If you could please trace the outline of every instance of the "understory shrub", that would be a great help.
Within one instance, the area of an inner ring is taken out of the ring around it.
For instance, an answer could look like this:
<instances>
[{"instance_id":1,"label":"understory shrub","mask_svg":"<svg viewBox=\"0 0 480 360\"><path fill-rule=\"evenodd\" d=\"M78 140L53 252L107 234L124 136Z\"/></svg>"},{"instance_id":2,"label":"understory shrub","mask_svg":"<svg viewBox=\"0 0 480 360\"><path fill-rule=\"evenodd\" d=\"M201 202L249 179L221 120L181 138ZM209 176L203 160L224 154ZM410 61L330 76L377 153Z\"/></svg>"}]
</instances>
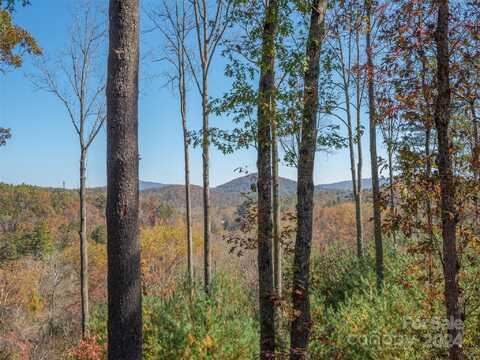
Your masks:
<instances>
[{"instance_id":1,"label":"understory shrub","mask_svg":"<svg viewBox=\"0 0 480 360\"><path fill-rule=\"evenodd\" d=\"M143 313L144 359L148 360L161 359L169 360L186 359L254 359L258 357L258 342L259 332L254 308L255 300L250 297L250 292L245 290L229 276L225 274L218 274L213 283L210 296L205 295L202 286L195 286L191 292L183 280L175 290L165 297L148 296L143 299ZM106 343L106 306L102 305L96 312L90 324L92 333L98 337L98 342L101 346Z\"/></svg>"}]
</instances>

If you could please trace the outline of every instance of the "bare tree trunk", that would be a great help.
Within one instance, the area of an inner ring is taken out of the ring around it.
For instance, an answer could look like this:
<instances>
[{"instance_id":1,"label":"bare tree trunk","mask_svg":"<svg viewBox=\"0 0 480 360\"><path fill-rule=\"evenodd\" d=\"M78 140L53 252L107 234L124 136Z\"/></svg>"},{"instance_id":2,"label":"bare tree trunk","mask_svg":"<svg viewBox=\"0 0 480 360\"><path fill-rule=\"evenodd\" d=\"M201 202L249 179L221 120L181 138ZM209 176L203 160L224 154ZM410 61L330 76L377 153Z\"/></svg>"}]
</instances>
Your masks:
<instances>
[{"instance_id":1,"label":"bare tree trunk","mask_svg":"<svg viewBox=\"0 0 480 360\"><path fill-rule=\"evenodd\" d=\"M472 99L469 104L472 119L473 131L473 138L472 158L472 162L474 169L474 179L478 184L480 181L480 141L478 125L478 120L475 108L475 103ZM475 223L478 227L480 215L479 196L477 193L474 198L475 214Z\"/></svg>"},{"instance_id":2,"label":"bare tree trunk","mask_svg":"<svg viewBox=\"0 0 480 360\"><path fill-rule=\"evenodd\" d=\"M362 161L361 146L359 143L358 148L358 154L357 177L357 183L356 206L356 221L357 243L357 253L359 258L363 258L364 252L363 226L362 205Z\"/></svg>"},{"instance_id":3,"label":"bare tree trunk","mask_svg":"<svg viewBox=\"0 0 480 360\"><path fill-rule=\"evenodd\" d=\"M355 203L356 216L356 220L357 254L360 259L363 254L363 245L361 227L361 215L359 215L360 209L358 186L358 182L357 171L355 161L355 149L353 129L352 119L350 107L350 96L348 92L348 86L345 91L346 106L347 114L347 126L348 140L349 150L350 164L352 183L352 191Z\"/></svg>"},{"instance_id":4,"label":"bare tree trunk","mask_svg":"<svg viewBox=\"0 0 480 360\"><path fill-rule=\"evenodd\" d=\"M356 217L357 239L357 249L358 257L362 259L364 250L363 227L362 204L362 184L363 156L361 138L362 138L361 117L362 97L361 76L358 74L355 80L356 86L356 124L357 146L357 154L358 158L357 163L357 168L356 205ZM359 31L357 28L355 35L357 66L360 65Z\"/></svg>"},{"instance_id":5,"label":"bare tree trunk","mask_svg":"<svg viewBox=\"0 0 480 360\"><path fill-rule=\"evenodd\" d=\"M180 107L182 120L184 155L185 190L185 197L186 201L185 205L186 209L187 247L187 274L190 287L193 285L193 255L192 232L191 202L190 181L189 150L189 139L187 121L187 109L186 105L187 99L186 74L186 64L184 43L185 38L184 17L181 23L180 34L177 34L181 42L181 46L177 47L179 64L178 63L179 75L179 82L178 82L180 98ZM181 16L184 16L184 8Z\"/></svg>"},{"instance_id":6,"label":"bare tree trunk","mask_svg":"<svg viewBox=\"0 0 480 360\"><path fill-rule=\"evenodd\" d=\"M202 153L203 167L203 209L204 231L204 285L206 293L210 295L211 269L210 238L210 202L209 179L209 145L208 100L208 78L204 75L202 89L202 106L203 128Z\"/></svg>"},{"instance_id":7,"label":"bare tree trunk","mask_svg":"<svg viewBox=\"0 0 480 360\"><path fill-rule=\"evenodd\" d=\"M88 280L88 243L87 238L86 215L86 201L85 197L86 185L86 160L87 150L83 146L81 149L80 164L80 187L79 191L80 203L80 264L81 310L82 315L81 319L82 337L85 339L88 334L89 310L89 298L88 287L89 289Z\"/></svg>"},{"instance_id":8,"label":"bare tree trunk","mask_svg":"<svg viewBox=\"0 0 480 360\"><path fill-rule=\"evenodd\" d=\"M448 327L449 341L449 359L454 360L464 359L463 350L462 329L457 325L462 323L462 317L459 306L459 294L458 275L460 267L456 244L456 228L458 220L458 212L455 205L456 184L454 178L451 154L451 143L449 136L451 93L449 77L449 63L450 59L448 39L449 23L449 0L438 0L438 18L435 37L437 48L437 94L434 117L438 141L438 163L441 191L441 209L445 287L445 297L448 321L455 326Z\"/></svg>"},{"instance_id":9,"label":"bare tree trunk","mask_svg":"<svg viewBox=\"0 0 480 360\"><path fill-rule=\"evenodd\" d=\"M389 181L389 199L390 213L392 217L392 218L396 216L395 199L394 181L393 166L393 157L394 151L392 147L389 143L388 148L388 159ZM397 244L397 231L393 231L392 234L392 239L394 244Z\"/></svg>"},{"instance_id":10,"label":"bare tree trunk","mask_svg":"<svg viewBox=\"0 0 480 360\"><path fill-rule=\"evenodd\" d=\"M355 161L355 148L354 139L352 118L351 111L351 106L349 88L348 82L344 80L344 88L346 105L347 127L348 141L350 162L350 166L352 182L352 191L355 203L356 217L357 254L360 259L363 255L363 244L361 226L361 215L359 215L361 210L359 200L358 184L357 171Z\"/></svg>"},{"instance_id":11,"label":"bare tree trunk","mask_svg":"<svg viewBox=\"0 0 480 360\"><path fill-rule=\"evenodd\" d=\"M280 235L280 217L279 194L279 177L278 168L279 164L278 149L277 126L277 118L273 119L271 128L272 134L272 191L273 213L273 237L274 257L273 261L274 265L274 285L278 296L281 297L282 293L282 251Z\"/></svg>"},{"instance_id":12,"label":"bare tree trunk","mask_svg":"<svg viewBox=\"0 0 480 360\"><path fill-rule=\"evenodd\" d=\"M33 80L35 86L52 94L62 103L78 136L80 152L79 171L80 184L79 193L79 211L80 225L78 231L80 243L80 283L81 323L82 339L88 335L89 310L88 246L86 210L86 161L89 147L93 142L101 129L105 120L105 104L103 96L105 89L105 80L101 77L97 77L93 70L102 60L102 49L105 38L104 26L97 21L94 10L89 2L85 2L80 13L75 14L71 29L71 43L66 52L61 53L60 57L55 61L55 68L50 68L49 63L44 60L36 65L41 75ZM58 77L58 73L62 73L62 78ZM59 62L65 65L58 67Z\"/></svg>"},{"instance_id":13,"label":"bare tree trunk","mask_svg":"<svg viewBox=\"0 0 480 360\"><path fill-rule=\"evenodd\" d=\"M368 69L367 82L369 102L370 134L370 146L371 164L372 180L373 202L373 213L374 229L375 249L376 267L377 287L380 291L382 287L384 275L383 252L383 246L381 224L381 201L379 181L379 177L376 134L376 124L377 126L374 86L374 74L373 51L371 41L371 24L372 0L366 0L365 2L367 17L366 46L367 48L367 61Z\"/></svg>"},{"instance_id":14,"label":"bare tree trunk","mask_svg":"<svg viewBox=\"0 0 480 360\"><path fill-rule=\"evenodd\" d=\"M392 145L388 145L388 159L389 181L389 201L391 213L393 216L395 213L395 201L394 186L393 165L393 150L391 146Z\"/></svg>"},{"instance_id":15,"label":"bare tree trunk","mask_svg":"<svg viewBox=\"0 0 480 360\"><path fill-rule=\"evenodd\" d=\"M313 197L314 191L313 176L317 134L318 92L318 85L320 69L320 57L322 38L324 30L324 16L327 4L327 0L314 0L312 4L310 26L306 51L307 61L307 67L304 78L304 106L302 122L302 133L299 154L297 192L297 229L293 269L293 290L292 295L293 309L295 316L292 322L291 333L291 340L290 359L305 359L309 356L307 352L311 326L311 320L309 294L310 260L313 218Z\"/></svg>"},{"instance_id":16,"label":"bare tree trunk","mask_svg":"<svg viewBox=\"0 0 480 360\"><path fill-rule=\"evenodd\" d=\"M258 176L258 259L259 285L260 329L260 359L273 359L275 355L275 318L272 249L272 166L271 158L272 154L271 149L272 140L271 135L271 125L274 120L272 116L274 108L275 76L275 40L278 24L278 0L271 0L266 6L262 39L262 51L258 106L258 156L257 160Z\"/></svg>"},{"instance_id":17,"label":"bare tree trunk","mask_svg":"<svg viewBox=\"0 0 480 360\"><path fill-rule=\"evenodd\" d=\"M205 0L190 0L193 6L195 23L196 38L201 65L201 79L197 74L187 51L186 55L196 84L202 99L202 116L203 122L202 129L203 133L202 146L203 174L203 211L204 233L204 287L207 294L210 294L211 270L210 237L211 230L210 217L209 166L209 129L208 76L211 63L214 54L226 30L229 26L231 19L230 12L231 6L234 2L230 0L224 1L217 1L213 8L211 3Z\"/></svg>"},{"instance_id":18,"label":"bare tree trunk","mask_svg":"<svg viewBox=\"0 0 480 360\"><path fill-rule=\"evenodd\" d=\"M186 210L187 244L187 270L189 285L192 286L193 282L193 255L192 232L191 202L190 181L189 158L189 140L187 123L186 104L186 96L185 73L183 73L180 82L181 89L180 93L181 101L181 110L183 134L184 146L184 164L185 180Z\"/></svg>"},{"instance_id":19,"label":"bare tree trunk","mask_svg":"<svg viewBox=\"0 0 480 360\"><path fill-rule=\"evenodd\" d=\"M139 52L139 7L138 0L110 0L109 12L110 26L107 95L107 216L108 241L108 359L113 360L140 360L142 356L142 316L140 243L138 237L139 190L138 185L138 74Z\"/></svg>"},{"instance_id":20,"label":"bare tree trunk","mask_svg":"<svg viewBox=\"0 0 480 360\"><path fill-rule=\"evenodd\" d=\"M179 102L183 135L184 165L185 191L185 213L186 233L187 255L187 277L190 288L192 288L194 275L193 268L192 226L191 205L189 153L189 137L187 121L187 83L186 79L187 75L188 57L186 45L187 38L190 31L189 19L187 13L186 4L186 0L176 1L172 8L170 7L169 0L162 0L162 6L163 8L161 12L152 11L146 14L162 34L168 45L165 50L166 56L166 60L171 64L175 70L173 77L177 80L177 89L180 100Z\"/></svg>"},{"instance_id":21,"label":"bare tree trunk","mask_svg":"<svg viewBox=\"0 0 480 360\"><path fill-rule=\"evenodd\" d=\"M433 258L434 243L433 220L432 203L430 198L428 195L426 199L427 225L428 229L428 236L427 273L429 290L429 294L428 298L430 310L433 315L434 283L433 277L434 275L433 267L434 269ZM431 124L427 123L425 131L425 150L426 162L425 175L428 185L427 192L433 191L431 175L432 170L431 159Z\"/></svg>"}]
</instances>

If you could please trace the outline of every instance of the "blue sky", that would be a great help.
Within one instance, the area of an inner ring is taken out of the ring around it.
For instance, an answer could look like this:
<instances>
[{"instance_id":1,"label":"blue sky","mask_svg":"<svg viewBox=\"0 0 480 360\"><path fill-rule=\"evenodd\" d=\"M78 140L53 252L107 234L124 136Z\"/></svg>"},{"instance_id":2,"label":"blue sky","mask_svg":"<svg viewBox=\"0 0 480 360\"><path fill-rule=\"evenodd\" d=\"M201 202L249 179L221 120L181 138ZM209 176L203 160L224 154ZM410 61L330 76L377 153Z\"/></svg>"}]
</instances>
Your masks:
<instances>
[{"instance_id":1,"label":"blue sky","mask_svg":"<svg viewBox=\"0 0 480 360\"><path fill-rule=\"evenodd\" d=\"M0 75L0 126L10 128L13 136L4 147L0 148L0 182L13 183L25 183L46 186L62 186L63 181L69 187L78 187L78 166L79 152L78 139L62 105L53 95L35 89L26 74L36 73L31 60L26 56L23 68ZM140 179L168 183L183 183L183 161L182 136L177 97L170 89L162 88L163 82L159 77L168 65L144 60L141 67L142 89L139 100ZM69 23L72 18L74 0L33 0L31 6L18 9L15 15L15 22L29 30L36 39L48 57L53 57L68 45ZM234 169L244 166L254 173L256 167L256 152L244 151L225 156L212 147L211 154L211 185L216 186L238 176ZM345 149L334 153L317 155L315 173L315 184L326 183L350 179L348 153ZM97 186L106 184L106 134L103 128L89 151L87 174L87 186ZM224 62L219 55L212 65L210 83L211 97L220 96L229 86L229 81L223 76ZM188 106L188 120L191 129L199 129L201 125L201 114L200 99L193 85L189 93ZM191 154L191 176L193 184L201 184L201 149L192 149ZM162 46L159 33L142 34L142 52L155 51L156 45ZM368 132L364 137L364 177L369 177ZM230 127L228 119L211 117L211 126ZM280 175L295 179L296 170L281 165ZM146 29L150 25L146 16L142 16L142 28ZM142 6L149 7L146 0Z\"/></svg>"}]
</instances>

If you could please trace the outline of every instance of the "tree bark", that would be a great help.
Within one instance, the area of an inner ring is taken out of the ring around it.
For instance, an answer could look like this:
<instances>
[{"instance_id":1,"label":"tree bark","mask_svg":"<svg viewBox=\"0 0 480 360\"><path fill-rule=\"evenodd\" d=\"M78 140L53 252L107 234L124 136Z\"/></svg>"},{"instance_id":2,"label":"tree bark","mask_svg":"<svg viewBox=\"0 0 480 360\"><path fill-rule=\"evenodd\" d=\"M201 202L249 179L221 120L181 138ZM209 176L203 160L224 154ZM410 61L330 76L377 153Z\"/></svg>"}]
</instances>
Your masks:
<instances>
[{"instance_id":1,"label":"tree bark","mask_svg":"<svg viewBox=\"0 0 480 360\"><path fill-rule=\"evenodd\" d=\"M185 176L186 212L187 241L187 266L188 280L191 287L193 284L193 279L194 275L193 268L193 254L192 231L191 201L190 181L189 158L188 132L186 120L186 115L184 118L182 115L182 120L184 136L184 158Z\"/></svg>"},{"instance_id":2,"label":"tree bark","mask_svg":"<svg viewBox=\"0 0 480 360\"><path fill-rule=\"evenodd\" d=\"M182 121L184 153L185 192L185 197L186 201L185 205L186 209L187 251L187 275L190 287L193 285L193 255L192 232L191 202L190 181L189 150L189 139L187 122L186 97L186 70L185 51L182 44L182 46L179 50L179 84L180 106Z\"/></svg>"},{"instance_id":3,"label":"tree bark","mask_svg":"<svg viewBox=\"0 0 480 360\"><path fill-rule=\"evenodd\" d=\"M279 164L278 149L277 126L277 120L275 116L272 122L271 130L272 132L272 186L273 218L273 236L274 258L273 262L274 264L274 284L277 296L281 298L282 292L282 251L280 235L280 217L279 194L279 177L278 168Z\"/></svg>"},{"instance_id":4,"label":"tree bark","mask_svg":"<svg viewBox=\"0 0 480 360\"><path fill-rule=\"evenodd\" d=\"M361 215L360 213L361 209L359 199L357 170L355 162L355 148L353 130L352 118L350 108L350 100L349 87L345 87L345 93L347 116L347 128L349 149L350 163L351 174L352 182L352 190L355 203L355 210L357 246L357 256L362 259L363 253L363 244L361 226Z\"/></svg>"},{"instance_id":5,"label":"tree bark","mask_svg":"<svg viewBox=\"0 0 480 360\"><path fill-rule=\"evenodd\" d=\"M139 52L139 7L138 0L110 0L109 17L110 21L107 96L107 210L108 250L108 359L113 360L140 360L142 356L142 315L140 245L138 234L139 191L138 186L138 74Z\"/></svg>"},{"instance_id":6,"label":"tree bark","mask_svg":"<svg viewBox=\"0 0 480 360\"><path fill-rule=\"evenodd\" d=\"M428 301L431 313L433 314L434 284L434 274L433 267L434 269L433 259L434 243L433 220L432 202L429 196L426 196L426 209L427 221L428 235L427 272L429 291ZM432 170L431 157L431 132L432 134L431 124L427 121L425 132L425 154L426 160L425 175L427 182L427 192L433 191L431 175Z\"/></svg>"},{"instance_id":7,"label":"tree bark","mask_svg":"<svg viewBox=\"0 0 480 360\"><path fill-rule=\"evenodd\" d=\"M362 177L357 175L357 166L361 168L360 157L358 165L355 164L355 147L352 116L351 110L350 87L350 83L349 76L346 74L345 65L342 65L343 87L345 99L345 107L347 120L346 124L347 126L348 142L352 183L352 191L355 203L356 234L357 252L357 257L362 258L363 254L363 243L361 219L361 201L359 197L359 190L358 177Z\"/></svg>"},{"instance_id":8,"label":"tree bark","mask_svg":"<svg viewBox=\"0 0 480 360\"><path fill-rule=\"evenodd\" d=\"M389 144L387 149L388 155L388 159L389 181L389 201L391 214L394 215L395 213L395 201L394 186L393 165L393 150ZM395 232L394 235L395 237Z\"/></svg>"},{"instance_id":9,"label":"tree bark","mask_svg":"<svg viewBox=\"0 0 480 360\"><path fill-rule=\"evenodd\" d=\"M209 171L209 132L208 87L208 78L204 75L202 87L202 107L203 129L202 150L203 172L203 209L204 231L204 285L206 293L210 295L211 269L210 238L210 206Z\"/></svg>"},{"instance_id":10,"label":"tree bark","mask_svg":"<svg viewBox=\"0 0 480 360\"><path fill-rule=\"evenodd\" d=\"M472 119L473 131L472 157L473 170L474 174L474 178L477 183L480 183L480 141L478 124L478 120L475 108L475 100L472 100L469 102L469 106ZM474 197L475 217L475 225L478 227L480 215L479 196L477 193Z\"/></svg>"},{"instance_id":11,"label":"tree bark","mask_svg":"<svg viewBox=\"0 0 480 360\"><path fill-rule=\"evenodd\" d=\"M355 79L356 87L356 124L357 146L357 157L358 155L357 164L356 209L357 246L358 258L363 258L364 252L363 225L362 206L362 183L363 175L362 177L363 165L363 156L361 138L362 138L361 119L362 96L361 77L359 74ZM360 66L360 40L359 29L356 29L355 37L356 49L357 66Z\"/></svg>"},{"instance_id":12,"label":"tree bark","mask_svg":"<svg viewBox=\"0 0 480 360\"><path fill-rule=\"evenodd\" d=\"M279 5L277 0L270 0L266 8L264 22L262 40L262 55L260 67L260 77L258 107L258 156L257 160L258 176L258 261L259 283L260 331L260 359L273 359L275 355L275 318L273 272L272 251L272 193L271 126L274 112L275 72L275 40L278 24L278 9Z\"/></svg>"},{"instance_id":13,"label":"tree bark","mask_svg":"<svg viewBox=\"0 0 480 360\"><path fill-rule=\"evenodd\" d=\"M302 133L299 154L297 192L297 229L293 269L293 290L292 297L294 317L292 322L290 338L291 338L290 359L307 359L308 344L311 327L311 320L309 294L310 258L312 236L313 214L313 197L314 191L313 176L317 134L318 92L318 85L320 69L320 57L322 38L324 30L324 16L327 4L327 0L314 0L312 4L310 24L306 53L307 59L307 67L304 79L304 105L302 123Z\"/></svg>"},{"instance_id":14,"label":"tree bark","mask_svg":"<svg viewBox=\"0 0 480 360\"><path fill-rule=\"evenodd\" d=\"M79 191L80 205L80 230L79 234L80 238L80 277L81 299L81 312L82 316L81 318L82 338L85 339L88 334L89 310L89 296L88 287L89 289L88 280L88 243L87 238L86 215L86 201L85 197L86 185L86 160L87 150L83 146L81 149L80 164L80 187Z\"/></svg>"},{"instance_id":15,"label":"tree bark","mask_svg":"<svg viewBox=\"0 0 480 360\"><path fill-rule=\"evenodd\" d=\"M449 0L438 0L438 16L435 37L437 48L437 94L434 111L434 117L438 141L438 166L440 178L441 196L441 210L443 245L446 311L449 322L456 325L461 324L462 318L459 306L459 294L458 275L460 267L456 245L456 230L458 218L458 212L455 205L456 184L454 178L451 154L451 142L449 138L450 109L451 101L451 91L449 77L449 65L450 59L448 39L449 23ZM448 332L449 338L449 360L459 360L464 358L463 353L462 329L457 326L449 326Z\"/></svg>"},{"instance_id":16,"label":"tree bark","mask_svg":"<svg viewBox=\"0 0 480 360\"><path fill-rule=\"evenodd\" d=\"M373 203L373 210L374 232L376 268L377 286L379 290L382 288L384 275L383 250L383 245L381 225L381 200L379 178L376 131L377 119L375 99L374 80L374 73L373 52L371 40L371 26L372 0L365 0L367 20L366 41L368 74L367 75L367 81L369 104L369 126L371 165L372 181Z\"/></svg>"}]
</instances>

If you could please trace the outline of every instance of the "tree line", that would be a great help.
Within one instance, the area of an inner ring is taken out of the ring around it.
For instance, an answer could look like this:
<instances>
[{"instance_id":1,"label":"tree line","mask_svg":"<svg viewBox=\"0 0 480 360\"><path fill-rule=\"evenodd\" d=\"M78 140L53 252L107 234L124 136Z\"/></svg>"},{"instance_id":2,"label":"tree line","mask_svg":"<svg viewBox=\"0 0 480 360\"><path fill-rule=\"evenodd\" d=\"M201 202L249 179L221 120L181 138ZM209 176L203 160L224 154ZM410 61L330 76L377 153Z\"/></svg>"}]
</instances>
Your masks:
<instances>
[{"instance_id":1,"label":"tree line","mask_svg":"<svg viewBox=\"0 0 480 360\"><path fill-rule=\"evenodd\" d=\"M178 93L185 165L187 268L188 283L193 284L189 150L192 144L201 145L203 166L203 285L208 295L212 276L210 220L210 144L227 153L252 146L257 151L256 218L261 360L277 358L278 302L291 302L290 359L307 359L312 322L309 298L311 249L313 228L315 154L347 146L355 207L357 256L361 262L365 251L362 211L367 193L362 187L364 118L368 118L369 149L372 181L371 199L377 292L381 294L385 279L384 241L395 242L397 233L418 237L428 267L434 267L432 257L439 255L442 264L446 318L456 324L465 320L459 283L463 250L478 238L480 162L480 140L478 130L479 69L478 54L480 8L478 2L431 2L391 1L269 0L265 2L234 0L179 0L163 3L145 13L164 43L164 59L173 70L170 80ZM109 359L140 359L142 355L142 304L139 232L138 145L138 107L140 15L139 0L110 0L107 73L95 67L95 53L102 52L106 34L92 10L82 10L73 28L69 53L60 67L65 86L43 59L38 63L39 75L32 77L34 85L55 95L63 105L80 139L80 230L82 326L84 337L88 330L88 257L86 245L85 164L88 148L106 122L107 138L108 347ZM297 168L296 222L292 284L284 289L282 269L283 262L279 212L278 167L280 161ZM13 53L17 45L33 55L42 53L31 36L11 23L15 2L0 3L8 32L2 29L1 64L15 67L21 65L21 55ZM227 61L225 73L231 80L231 88L218 100L209 96L209 75L219 50ZM187 121L189 84L198 90L201 99L202 129L192 133ZM463 359L462 330L457 326L450 326L448 350L450 359ZM209 126L209 116L213 113L229 118L237 127L228 131ZM0 128L0 146L8 140L11 131ZM379 157L379 143L384 142L388 159ZM389 181L380 181L384 170Z\"/></svg>"}]
</instances>

